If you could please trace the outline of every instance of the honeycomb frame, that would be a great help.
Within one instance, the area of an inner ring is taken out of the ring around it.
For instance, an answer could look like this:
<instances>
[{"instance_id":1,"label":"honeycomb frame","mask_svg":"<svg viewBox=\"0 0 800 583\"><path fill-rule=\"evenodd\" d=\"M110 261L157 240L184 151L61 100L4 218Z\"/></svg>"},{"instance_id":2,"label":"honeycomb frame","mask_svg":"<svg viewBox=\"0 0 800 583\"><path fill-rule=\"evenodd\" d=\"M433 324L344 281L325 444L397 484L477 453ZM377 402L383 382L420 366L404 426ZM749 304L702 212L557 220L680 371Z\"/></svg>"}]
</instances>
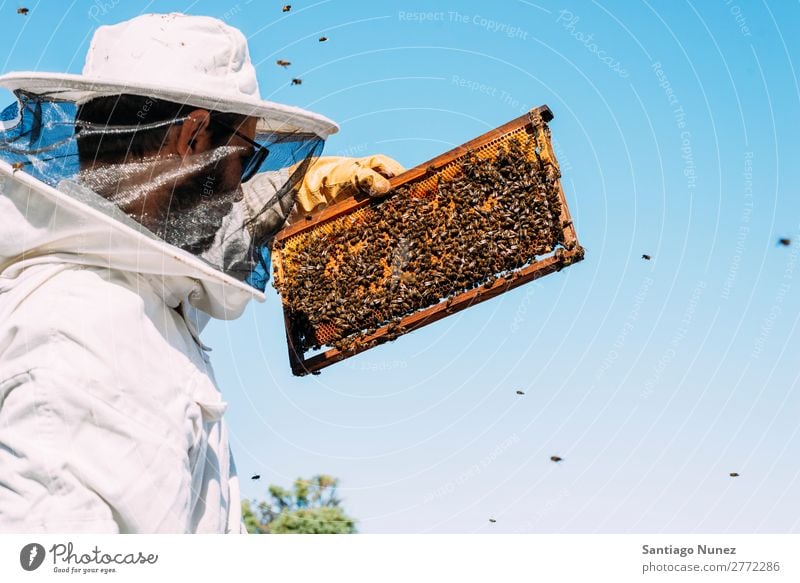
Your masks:
<instances>
[{"instance_id":1,"label":"honeycomb frame","mask_svg":"<svg viewBox=\"0 0 800 583\"><path fill-rule=\"evenodd\" d=\"M560 169L552 145L548 123L554 118L551 109L544 105L405 172L389 180L394 188L403 185L411 187L411 196L426 196L439 181L452 179L458 172L462 160L471 154L483 158L493 158L504 144L523 135L529 156L537 156L554 176L555 187L561 207L562 246L548 255L497 279L490 286L480 286L454 295L436 304L407 315L397 322L378 327L373 334L364 335L345 350L330 347L310 356L311 350L302 349L288 299L282 297L287 344L291 368L294 375L318 374L321 369L441 319L582 260L584 252L578 241L563 192ZM312 233L331 233L337 229L370 219L373 206L380 203L376 199L351 197L308 215L305 220L285 227L275 238L272 250L274 285L279 288L293 256ZM323 346L337 335L335 329L327 330L323 324L313 331Z\"/></svg>"}]
</instances>

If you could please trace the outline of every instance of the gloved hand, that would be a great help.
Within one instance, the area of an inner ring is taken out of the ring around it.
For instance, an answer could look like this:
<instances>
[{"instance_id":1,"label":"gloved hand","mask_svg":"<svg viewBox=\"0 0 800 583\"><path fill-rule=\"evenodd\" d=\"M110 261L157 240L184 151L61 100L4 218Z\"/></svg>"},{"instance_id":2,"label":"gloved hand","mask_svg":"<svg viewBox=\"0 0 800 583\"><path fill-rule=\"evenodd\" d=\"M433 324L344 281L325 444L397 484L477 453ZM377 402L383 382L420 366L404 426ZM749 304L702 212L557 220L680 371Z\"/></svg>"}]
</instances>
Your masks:
<instances>
[{"instance_id":1,"label":"gloved hand","mask_svg":"<svg viewBox=\"0 0 800 583\"><path fill-rule=\"evenodd\" d=\"M272 237L286 225L290 224L322 204L327 205L358 192L363 192L372 196L384 194L390 190L389 178L405 171L404 167L391 158L381 155L375 155L363 158L321 157L313 162L296 190L288 189L278 195L278 190L286 184L298 165L280 171L259 173L246 183L242 184L244 207L248 215L247 226L252 236L259 239Z\"/></svg>"},{"instance_id":2,"label":"gloved hand","mask_svg":"<svg viewBox=\"0 0 800 583\"><path fill-rule=\"evenodd\" d=\"M321 157L314 161L306 173L297 193L297 208L295 214L308 213L322 204L328 205L337 200L362 192L372 196L384 194L390 190L390 184L387 179L404 172L405 168L393 159L382 155L358 158L336 157Z\"/></svg>"}]
</instances>

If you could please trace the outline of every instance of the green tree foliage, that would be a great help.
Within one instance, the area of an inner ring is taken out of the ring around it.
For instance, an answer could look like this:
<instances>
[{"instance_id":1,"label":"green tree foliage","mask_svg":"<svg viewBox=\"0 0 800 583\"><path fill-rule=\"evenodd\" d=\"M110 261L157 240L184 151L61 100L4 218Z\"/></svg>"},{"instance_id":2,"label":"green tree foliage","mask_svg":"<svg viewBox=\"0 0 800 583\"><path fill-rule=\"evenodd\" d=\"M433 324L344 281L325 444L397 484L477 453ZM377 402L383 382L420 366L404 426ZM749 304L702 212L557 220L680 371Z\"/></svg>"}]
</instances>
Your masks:
<instances>
[{"instance_id":1,"label":"green tree foliage","mask_svg":"<svg viewBox=\"0 0 800 583\"><path fill-rule=\"evenodd\" d=\"M242 504L243 519L248 532L255 534L269 533L320 534L351 534L356 532L355 521L346 515L336 494L338 479L325 475L317 475L308 480L296 479L292 491L273 485L269 485L269 499L261 502L244 500Z\"/></svg>"}]
</instances>

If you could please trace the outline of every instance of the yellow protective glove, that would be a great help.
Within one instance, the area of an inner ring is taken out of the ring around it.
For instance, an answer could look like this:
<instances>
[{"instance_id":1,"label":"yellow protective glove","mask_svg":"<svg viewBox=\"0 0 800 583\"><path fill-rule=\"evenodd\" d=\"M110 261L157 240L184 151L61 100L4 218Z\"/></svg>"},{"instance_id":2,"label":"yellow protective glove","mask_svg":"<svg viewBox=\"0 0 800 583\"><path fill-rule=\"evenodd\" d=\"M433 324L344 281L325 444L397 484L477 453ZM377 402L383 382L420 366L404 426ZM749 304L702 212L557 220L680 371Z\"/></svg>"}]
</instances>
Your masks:
<instances>
[{"instance_id":1,"label":"yellow protective glove","mask_svg":"<svg viewBox=\"0 0 800 583\"><path fill-rule=\"evenodd\" d=\"M338 200L361 192L373 196L387 193L391 187L388 179L405 171L404 167L389 157L381 155L359 158L335 157L321 157L314 161L308 170L298 190L296 214L311 212L321 205L328 205Z\"/></svg>"}]
</instances>

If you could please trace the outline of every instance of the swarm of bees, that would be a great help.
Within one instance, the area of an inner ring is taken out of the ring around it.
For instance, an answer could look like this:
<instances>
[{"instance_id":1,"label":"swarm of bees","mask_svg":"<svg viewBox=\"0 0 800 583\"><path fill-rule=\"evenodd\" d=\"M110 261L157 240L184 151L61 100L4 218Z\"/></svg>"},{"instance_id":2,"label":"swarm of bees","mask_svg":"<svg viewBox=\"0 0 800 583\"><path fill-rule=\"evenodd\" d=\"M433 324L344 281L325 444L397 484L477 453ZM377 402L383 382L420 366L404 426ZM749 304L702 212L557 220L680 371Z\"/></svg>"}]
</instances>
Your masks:
<instances>
[{"instance_id":1,"label":"swarm of bees","mask_svg":"<svg viewBox=\"0 0 800 583\"><path fill-rule=\"evenodd\" d=\"M453 162L460 166L451 180L435 180L433 191L419 192L413 181L397 188L392 196L370 207L369 216L346 216L330 229L311 230L304 243L285 256L283 276L274 282L288 306L297 348L306 351L328 345L346 352L385 325L389 341L404 333L398 323L403 317L474 288L491 286L496 280L536 261L537 257L551 253L564 241L556 172L531 153L535 146L528 136L525 144L514 138L492 158L482 158L472 153Z\"/></svg>"},{"instance_id":2,"label":"swarm of bees","mask_svg":"<svg viewBox=\"0 0 800 583\"><path fill-rule=\"evenodd\" d=\"M276 62L277 65L281 67L286 68L290 66L292 62L282 59L278 59ZM283 6L281 11L285 13L291 11L293 5L288 4ZM293 78L291 81L291 85L301 85L303 81L299 78ZM325 36L320 36L318 39L319 42L325 42L329 39Z\"/></svg>"}]
</instances>

